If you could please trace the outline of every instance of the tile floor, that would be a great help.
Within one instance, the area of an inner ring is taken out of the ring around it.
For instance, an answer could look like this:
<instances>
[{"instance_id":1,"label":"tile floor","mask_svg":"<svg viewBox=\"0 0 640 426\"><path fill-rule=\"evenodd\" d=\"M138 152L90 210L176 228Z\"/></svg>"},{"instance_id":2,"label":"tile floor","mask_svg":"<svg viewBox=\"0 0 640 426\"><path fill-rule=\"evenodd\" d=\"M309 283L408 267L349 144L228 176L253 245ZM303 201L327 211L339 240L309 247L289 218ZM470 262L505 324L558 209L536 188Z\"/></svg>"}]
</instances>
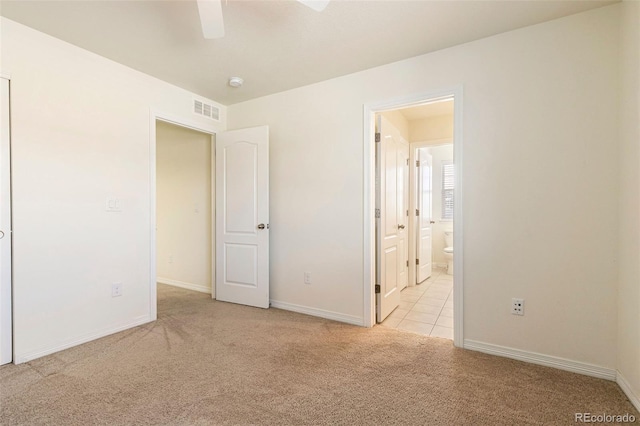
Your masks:
<instances>
[{"instance_id":1,"label":"tile floor","mask_svg":"<svg viewBox=\"0 0 640 426\"><path fill-rule=\"evenodd\" d=\"M405 330L429 336L453 339L453 275L447 275L445 269L434 268L431 277L420 284L413 287L407 287L402 291L400 304L387 318L381 325L383 326Z\"/></svg>"}]
</instances>

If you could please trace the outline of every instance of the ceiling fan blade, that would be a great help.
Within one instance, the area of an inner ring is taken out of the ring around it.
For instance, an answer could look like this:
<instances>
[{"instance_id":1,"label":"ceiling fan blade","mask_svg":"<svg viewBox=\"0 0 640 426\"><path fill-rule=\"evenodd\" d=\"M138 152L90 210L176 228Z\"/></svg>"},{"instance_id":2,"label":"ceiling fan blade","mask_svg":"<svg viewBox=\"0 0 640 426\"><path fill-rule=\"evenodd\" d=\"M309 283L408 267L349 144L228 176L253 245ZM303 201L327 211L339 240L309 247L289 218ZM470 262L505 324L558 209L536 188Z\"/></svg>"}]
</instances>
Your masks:
<instances>
[{"instance_id":1,"label":"ceiling fan blade","mask_svg":"<svg viewBox=\"0 0 640 426\"><path fill-rule=\"evenodd\" d=\"M330 0L298 0L298 1L306 6L307 6L316 11L320 12L324 10L328 4Z\"/></svg>"},{"instance_id":2,"label":"ceiling fan blade","mask_svg":"<svg viewBox=\"0 0 640 426\"><path fill-rule=\"evenodd\" d=\"M224 24L223 20L221 0L197 0L198 7L203 34L205 39L212 39L224 37Z\"/></svg>"}]
</instances>

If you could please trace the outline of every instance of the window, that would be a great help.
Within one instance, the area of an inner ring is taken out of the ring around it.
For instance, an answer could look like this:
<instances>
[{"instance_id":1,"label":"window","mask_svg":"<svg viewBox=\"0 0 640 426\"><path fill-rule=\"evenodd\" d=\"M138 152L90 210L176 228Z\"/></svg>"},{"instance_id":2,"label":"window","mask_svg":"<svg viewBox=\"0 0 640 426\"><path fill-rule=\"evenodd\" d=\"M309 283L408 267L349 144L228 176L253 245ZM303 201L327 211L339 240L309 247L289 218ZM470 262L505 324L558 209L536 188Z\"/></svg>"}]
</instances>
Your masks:
<instances>
[{"instance_id":1,"label":"window","mask_svg":"<svg viewBox=\"0 0 640 426\"><path fill-rule=\"evenodd\" d=\"M453 163L449 161L442 162L442 220L453 220L454 204L454 187L455 183L454 174L454 167Z\"/></svg>"}]
</instances>

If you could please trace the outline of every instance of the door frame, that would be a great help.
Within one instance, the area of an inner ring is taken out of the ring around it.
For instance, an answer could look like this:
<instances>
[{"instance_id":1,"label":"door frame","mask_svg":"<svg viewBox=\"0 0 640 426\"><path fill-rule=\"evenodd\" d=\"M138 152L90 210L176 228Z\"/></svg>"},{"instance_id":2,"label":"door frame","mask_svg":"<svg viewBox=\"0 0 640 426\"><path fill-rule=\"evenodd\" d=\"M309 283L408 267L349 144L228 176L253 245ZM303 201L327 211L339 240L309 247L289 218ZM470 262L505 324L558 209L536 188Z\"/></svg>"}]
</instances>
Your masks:
<instances>
[{"instance_id":1,"label":"door frame","mask_svg":"<svg viewBox=\"0 0 640 426\"><path fill-rule=\"evenodd\" d=\"M219 132L224 130L222 125L214 123L208 124L192 121L183 117L172 114L150 109L150 119L149 126L150 142L149 146L150 202L149 208L150 214L150 258L149 313L150 320L154 322L157 318L157 243L156 228L157 224L156 215L157 188L156 163L156 150L157 146L156 133L156 122L161 121L181 127L197 131L211 135L211 180L212 188L215 188L215 147L214 136ZM212 255L212 284L211 298L215 298L215 205L216 200L213 196L211 201L212 223L211 235Z\"/></svg>"},{"instance_id":2,"label":"door frame","mask_svg":"<svg viewBox=\"0 0 640 426\"><path fill-rule=\"evenodd\" d=\"M9 255L8 276L9 282L0 283L0 290L4 295L8 294L9 298L2 298L0 309L0 335L2 339L0 345L4 346L12 359L6 363L15 363L14 328L14 306L13 299L14 295L13 282L13 252L12 248L13 242L12 197L13 189L11 168L12 170L11 150L12 152L11 117L11 75L0 72L0 79L7 81L9 92L7 102L8 112L7 110L8 123L3 123L8 126L8 140L0 140L0 144L6 143L8 152L7 171L9 193L3 195L8 195L9 201L8 209L9 211L9 229L5 229L5 238L8 238L10 243Z\"/></svg>"},{"instance_id":3,"label":"door frame","mask_svg":"<svg viewBox=\"0 0 640 426\"><path fill-rule=\"evenodd\" d=\"M386 111L414 106L445 98L454 98L454 164L456 176L456 185L454 209L454 244L456 248L455 255L453 284L454 292L454 337L453 342L456 347L463 347L463 222L463 127L462 123L463 99L463 87L459 85L453 87L413 94L385 100L368 103L363 105L363 256L363 326L372 327L375 323L375 152L374 140L375 128L375 114Z\"/></svg>"}]
</instances>

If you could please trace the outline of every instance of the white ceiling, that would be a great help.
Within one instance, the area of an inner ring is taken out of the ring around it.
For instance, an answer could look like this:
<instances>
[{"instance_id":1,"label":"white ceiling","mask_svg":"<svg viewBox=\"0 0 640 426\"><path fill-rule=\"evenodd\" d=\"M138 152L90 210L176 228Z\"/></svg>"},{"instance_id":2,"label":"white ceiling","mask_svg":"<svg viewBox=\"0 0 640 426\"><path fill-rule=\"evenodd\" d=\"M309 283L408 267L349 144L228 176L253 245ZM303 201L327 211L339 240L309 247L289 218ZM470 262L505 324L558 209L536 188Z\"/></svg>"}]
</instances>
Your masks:
<instances>
[{"instance_id":1,"label":"white ceiling","mask_svg":"<svg viewBox=\"0 0 640 426\"><path fill-rule=\"evenodd\" d=\"M332 0L323 12L316 12L293 0L255 1L223 0L223 11L226 34L223 39L205 40L202 35L196 2L189 0L163 1L144 0L140 1L13 1L1 0L0 8L1 15L226 105L286 90L426 53L511 30L610 4L616 1L525 1L521 0L475 1ZM227 82L232 75L245 78L245 85L239 89L228 87Z\"/></svg>"}]
</instances>

